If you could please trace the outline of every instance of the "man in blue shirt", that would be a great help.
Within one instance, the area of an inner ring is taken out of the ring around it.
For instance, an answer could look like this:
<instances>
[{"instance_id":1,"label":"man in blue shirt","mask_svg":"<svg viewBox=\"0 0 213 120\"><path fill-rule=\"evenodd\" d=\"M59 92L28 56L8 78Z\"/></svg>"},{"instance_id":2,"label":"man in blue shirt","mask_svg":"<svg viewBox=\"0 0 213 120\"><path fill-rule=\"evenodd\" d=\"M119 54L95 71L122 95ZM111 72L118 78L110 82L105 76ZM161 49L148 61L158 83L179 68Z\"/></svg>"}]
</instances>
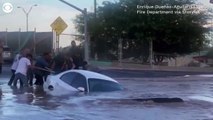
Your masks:
<instances>
[{"instance_id":1,"label":"man in blue shirt","mask_svg":"<svg viewBox=\"0 0 213 120\"><path fill-rule=\"evenodd\" d=\"M43 56L39 57L36 61L35 63L35 67L38 67L44 69L49 68L49 64L51 59L51 53L47 52L43 53ZM50 74L45 71L41 71L43 70L36 69L34 72L36 80L35 85L43 85L44 77L48 74Z\"/></svg>"}]
</instances>

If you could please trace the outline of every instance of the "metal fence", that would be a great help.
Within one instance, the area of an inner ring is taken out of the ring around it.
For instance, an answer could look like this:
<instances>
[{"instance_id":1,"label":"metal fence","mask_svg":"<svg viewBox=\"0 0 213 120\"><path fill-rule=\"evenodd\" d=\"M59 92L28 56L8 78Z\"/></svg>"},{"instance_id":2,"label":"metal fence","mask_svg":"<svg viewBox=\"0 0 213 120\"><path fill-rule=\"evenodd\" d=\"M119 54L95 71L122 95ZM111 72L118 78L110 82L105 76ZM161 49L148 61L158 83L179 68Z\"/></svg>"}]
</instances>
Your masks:
<instances>
[{"instance_id":1,"label":"metal fence","mask_svg":"<svg viewBox=\"0 0 213 120\"><path fill-rule=\"evenodd\" d=\"M9 46L7 47L11 48L12 52L15 53L19 52L20 50L24 48L28 48L36 55L40 55L44 52L49 52L53 50L53 45L54 41L53 34L52 32L35 32L37 31L21 32L20 30L18 31L12 32L4 31L0 31L0 38L4 43L4 45Z\"/></svg>"}]
</instances>

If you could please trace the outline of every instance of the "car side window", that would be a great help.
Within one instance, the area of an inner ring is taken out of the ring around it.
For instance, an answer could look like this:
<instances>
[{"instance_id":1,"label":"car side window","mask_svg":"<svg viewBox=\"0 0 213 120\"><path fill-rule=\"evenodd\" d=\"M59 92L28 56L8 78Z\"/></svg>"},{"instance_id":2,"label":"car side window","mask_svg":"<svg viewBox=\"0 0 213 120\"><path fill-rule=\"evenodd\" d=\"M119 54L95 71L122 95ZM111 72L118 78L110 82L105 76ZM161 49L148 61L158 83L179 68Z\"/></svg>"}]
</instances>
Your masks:
<instances>
[{"instance_id":1,"label":"car side window","mask_svg":"<svg viewBox=\"0 0 213 120\"><path fill-rule=\"evenodd\" d=\"M79 74L76 74L75 78L72 80L71 85L72 86L75 88L83 87L85 90L86 92L87 90L87 86L86 79L83 75Z\"/></svg>"},{"instance_id":2,"label":"car side window","mask_svg":"<svg viewBox=\"0 0 213 120\"><path fill-rule=\"evenodd\" d=\"M70 85L71 85L72 82L75 78L78 73L72 72L68 72L70 73L67 73L61 76L60 79L66 83Z\"/></svg>"},{"instance_id":3,"label":"car side window","mask_svg":"<svg viewBox=\"0 0 213 120\"><path fill-rule=\"evenodd\" d=\"M114 91L121 90L122 88L119 84L114 82L100 79L91 78L87 80L89 81L89 87L90 91L95 92L99 92Z\"/></svg>"}]
</instances>

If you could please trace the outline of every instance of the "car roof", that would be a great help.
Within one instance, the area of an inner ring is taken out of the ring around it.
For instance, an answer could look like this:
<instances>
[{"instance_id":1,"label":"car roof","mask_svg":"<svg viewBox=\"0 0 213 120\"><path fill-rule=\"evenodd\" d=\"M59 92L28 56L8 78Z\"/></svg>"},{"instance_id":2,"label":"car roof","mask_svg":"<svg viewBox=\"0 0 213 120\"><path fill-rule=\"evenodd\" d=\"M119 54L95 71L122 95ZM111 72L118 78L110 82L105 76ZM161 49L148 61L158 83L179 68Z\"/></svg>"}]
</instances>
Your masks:
<instances>
[{"instance_id":1,"label":"car roof","mask_svg":"<svg viewBox=\"0 0 213 120\"><path fill-rule=\"evenodd\" d=\"M117 81L105 75L98 73L90 71L84 70L69 70L67 71L66 71L62 73L60 73L60 76L66 73L70 72L74 72L84 75L88 80L89 78L102 79L112 81L118 83Z\"/></svg>"}]
</instances>

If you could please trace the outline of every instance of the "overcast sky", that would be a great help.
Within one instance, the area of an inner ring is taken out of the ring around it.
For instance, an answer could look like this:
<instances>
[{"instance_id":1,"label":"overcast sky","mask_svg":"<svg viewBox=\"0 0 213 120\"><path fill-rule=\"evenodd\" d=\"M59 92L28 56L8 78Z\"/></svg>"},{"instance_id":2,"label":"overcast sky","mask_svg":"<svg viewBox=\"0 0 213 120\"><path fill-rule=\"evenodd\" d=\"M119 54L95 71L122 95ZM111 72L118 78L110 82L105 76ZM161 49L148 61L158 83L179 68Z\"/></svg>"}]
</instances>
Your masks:
<instances>
[{"instance_id":1,"label":"overcast sky","mask_svg":"<svg viewBox=\"0 0 213 120\"><path fill-rule=\"evenodd\" d=\"M21 28L21 31L26 31L26 16L23 11L24 10L17 8L19 6L23 7L26 11L28 11L32 5L36 4L39 6L33 7L33 8L29 15L29 25L28 27L29 31L34 31L34 28L36 28L36 31L50 31L52 30L50 26L53 21L59 16L68 24L68 28L64 31L64 33L69 34L77 34L76 30L74 28L74 24L73 20L74 20L76 15L80 14L80 12L59 1L60 0L0 0L0 7L2 7L4 3L11 3L13 6L13 11L10 13L5 13L1 8L0 11L0 31L11 31L19 31L19 28ZM88 11L94 11L94 1L92 0L65 0L68 2L82 9L87 8ZM61 36L61 39L60 46L65 46L69 45L70 42L73 37L67 36ZM97 5L101 5L104 0L97 0ZM115 1L113 0L107 0L113 2Z\"/></svg>"},{"instance_id":2,"label":"overcast sky","mask_svg":"<svg viewBox=\"0 0 213 120\"><path fill-rule=\"evenodd\" d=\"M58 0L0 0L0 6L7 2L11 3L13 6L13 11L10 13L4 13L2 9L0 9L0 31L5 31L7 27L8 32L9 31L18 31L20 27L22 31L26 31L26 16L22 10L17 8L19 6L23 7L26 11L28 11L32 5L36 4L39 6L33 7L33 8L29 15L29 31L33 31L35 27L37 32L38 31L50 31L52 30L50 26L51 23L59 16L61 16L64 21L68 24L68 28L63 32L70 34L70 33L75 34L77 33L74 28L74 25L73 20L77 14L80 14L80 12L66 5ZM87 8L89 12L90 11L93 11L94 5L94 0L65 0L68 2L72 3L72 4L77 6L82 9ZM213 3L212 5L209 4L209 0L198 0L202 3L208 6L213 7ZM61 41L60 46L66 46L68 42ZM101 5L103 1L107 1L105 0L97 0L97 5ZM68 37L63 38L63 36L62 35L62 39L74 39L70 37ZM113 2L117 0L106 0Z\"/></svg>"},{"instance_id":3,"label":"overcast sky","mask_svg":"<svg viewBox=\"0 0 213 120\"><path fill-rule=\"evenodd\" d=\"M81 13L80 12L66 5L58 0L0 0L0 6L1 6L6 2L10 2L13 6L14 8L12 12L8 14L4 13L1 8L0 15L0 21L1 25L0 29L1 31L6 29L7 27L9 31L14 30L18 30L20 27L23 31L26 30L26 18L24 12L20 9L16 8L19 6L23 7L26 11L28 11L32 5L36 4L39 6L33 8L29 15L29 30L33 30L36 26L37 31L42 31L51 30L50 24L59 16L61 16L69 26L69 31L73 31L74 30L70 30L73 26L73 20L77 14ZM82 9L86 8L89 10L87 11L92 11L94 7L93 8L94 5L93 0L67 0L67 2L69 2L77 6ZM103 0L97 0L99 5L100 4L101 4ZM113 1L115 0L110 0Z\"/></svg>"}]
</instances>

